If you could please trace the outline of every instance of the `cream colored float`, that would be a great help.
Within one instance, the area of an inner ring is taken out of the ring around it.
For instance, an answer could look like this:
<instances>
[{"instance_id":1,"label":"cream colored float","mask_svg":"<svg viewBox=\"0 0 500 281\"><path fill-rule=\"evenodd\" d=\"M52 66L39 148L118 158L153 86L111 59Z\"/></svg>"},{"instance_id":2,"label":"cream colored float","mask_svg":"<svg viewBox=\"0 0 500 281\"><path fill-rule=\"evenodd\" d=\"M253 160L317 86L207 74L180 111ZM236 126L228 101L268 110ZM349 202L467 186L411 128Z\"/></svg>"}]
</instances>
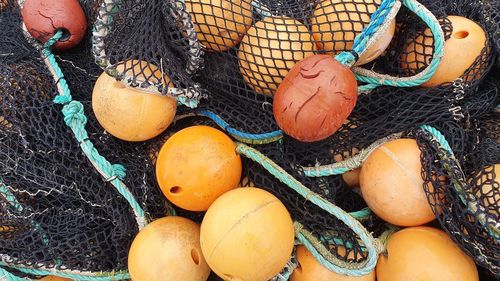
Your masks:
<instances>
[{"instance_id":1,"label":"cream colored float","mask_svg":"<svg viewBox=\"0 0 500 281\"><path fill-rule=\"evenodd\" d=\"M102 73L95 83L92 98L92 105L95 116L102 127L113 136L126 141L143 141L151 139L162 133L171 123L175 117L177 104L175 98L126 86L123 82L117 81L106 73ZM137 79L148 79L152 82L172 86L170 79L167 75L162 75L161 71L155 66L142 61L132 60L118 65L117 69L120 71L133 67L133 70L126 71L128 75L134 74L138 75Z\"/></svg>"}]
</instances>

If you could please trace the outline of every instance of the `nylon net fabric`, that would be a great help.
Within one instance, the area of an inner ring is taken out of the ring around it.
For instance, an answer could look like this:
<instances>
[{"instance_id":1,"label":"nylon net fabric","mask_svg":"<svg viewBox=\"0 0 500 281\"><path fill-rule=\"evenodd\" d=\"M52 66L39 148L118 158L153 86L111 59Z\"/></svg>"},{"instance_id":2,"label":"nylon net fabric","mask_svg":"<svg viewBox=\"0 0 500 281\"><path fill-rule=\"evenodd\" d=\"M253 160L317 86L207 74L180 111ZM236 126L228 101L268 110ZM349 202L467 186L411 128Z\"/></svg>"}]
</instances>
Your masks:
<instances>
[{"instance_id":1,"label":"nylon net fabric","mask_svg":"<svg viewBox=\"0 0 500 281\"><path fill-rule=\"evenodd\" d=\"M0 201L0 243L2 262L12 266L49 269L70 270L78 272L112 272L126 269L128 249L138 229L134 214L129 205L110 183L98 173L82 152L70 129L65 125L60 105L55 105L52 100L57 92L54 81L40 54L22 35L21 20L18 9L10 2L8 9L0 14L1 31L0 58L0 174L2 193ZM169 206L156 186L151 162L143 145L133 145L119 141L103 131L92 114L87 114L89 138L111 162L125 164L128 173L123 180L140 203L149 218L161 217L168 213ZM101 70L93 62L90 50L90 37L80 47L64 54L58 55L75 99L82 101L87 113L91 113L90 94L94 83ZM90 21L95 18L95 3L89 1L81 3Z\"/></svg>"},{"instance_id":2,"label":"nylon net fabric","mask_svg":"<svg viewBox=\"0 0 500 281\"><path fill-rule=\"evenodd\" d=\"M445 136L449 140L458 161L454 161L435 140L430 140L428 135L422 134L418 135L417 139L422 151L423 174L425 178L424 189L441 226L446 230L466 253L473 258L479 265L488 270L492 278L498 274L499 254L499 244L492 234L498 227L499 212L498 205L500 199L498 173L500 146L498 138L494 140L488 133L488 129L484 126L484 122L490 122L492 117L498 122L498 114L494 116L488 116L480 120L477 125L466 129L455 123L443 123L441 128L451 130ZM498 134L498 130L494 133Z\"/></svg>"},{"instance_id":3,"label":"nylon net fabric","mask_svg":"<svg viewBox=\"0 0 500 281\"><path fill-rule=\"evenodd\" d=\"M89 23L87 38L79 47L57 55L75 99L83 102L88 119L87 130L93 143L110 162L123 164L128 170L124 182L151 219L165 216L170 208L154 179L154 164L157 151L174 132L191 125L220 126L204 116L222 118L235 131L262 134L278 130L272 111L272 95L290 68L299 60L313 53L338 53L350 50L355 36L370 22L370 16L381 3L353 5L354 1L237 1L209 0L203 2L187 1L134 0L109 2L81 0ZM366 207L360 195L346 184L340 175L309 179L303 168L330 164L351 158L376 141L395 133L418 139L423 153L422 159L428 197L434 209L443 211L438 217L440 224L477 263L493 272L498 272L498 244L477 219L481 210L487 209L485 216L498 221L498 211L490 206L498 206L498 194L487 190L495 173L491 166L499 163L498 154L498 115L494 109L498 102L498 69L488 73L494 62L499 44L499 5L494 1L426 1L421 2L439 19L446 40L454 33L447 15L461 15L476 21L487 33L486 46L474 63L457 81L431 88L404 88L380 87L369 93L362 93L348 122L329 139L311 144L300 143L287 136L278 141L253 146L314 192L348 212L358 211ZM0 0L1 39L0 56L0 92L7 93L0 96L0 179L20 204L14 205L4 196L0 201L0 249L10 257L9 264L96 272L126 269L127 250L138 229L131 208L115 189L92 167L64 122L60 106L52 104L56 86L39 53L21 35L19 11L12 2L4 6ZM192 89L196 86L207 95L195 109L180 106L177 116L189 116L178 120L162 135L148 142L131 144L114 139L100 127L92 113L90 94L101 69L135 87L152 87L166 95L170 88ZM363 262L367 256L356 234L346 225L276 179L258 163L245 159L242 186L254 185L272 192L284 203L295 221L299 222L337 258L351 262ZM380 73L406 77L420 74L428 66L434 50L433 40L424 22L403 6L396 17L394 37L386 52L379 58L362 66ZM444 132L467 179L464 184L466 192L491 205L474 212L469 211L451 182L458 176L456 164L449 162L454 172L444 167L448 160L441 160L439 147L417 129L423 124L432 125ZM384 231L385 223L373 215L362 220L363 225L376 237ZM166 84L145 74L159 67L172 81ZM131 59L148 62L142 67L127 66L121 71L113 66ZM203 214L177 209L177 213L199 222ZM101 21L95 26L93 50L90 36L96 18ZM340 250L339 245L352 245L346 252ZM441 175L446 178L445 183L437 182ZM341 18L334 11L346 11Z\"/></svg>"},{"instance_id":4,"label":"nylon net fabric","mask_svg":"<svg viewBox=\"0 0 500 281\"><path fill-rule=\"evenodd\" d=\"M370 22L370 16L381 3L354 5L349 1L232 1L211 0L175 2L175 6L188 13L203 51L203 67L193 77L192 83L199 83L208 96L196 109L182 111L202 115L210 112L226 121L231 128L244 132L259 134L278 130L272 114L272 96L289 69L299 60L314 53L337 54L351 49L354 38ZM278 142L255 147L312 190L349 211L359 210L365 206L359 195L347 188L339 175L312 180L304 175L303 167L331 164L354 156L377 140L402 132L408 135L424 124L435 125L454 120L462 124L493 108L497 98L497 85L483 81L494 63L498 41L497 4L492 1L473 2L469 1L421 1L438 19L446 40L452 38L454 29L448 16L456 15L467 17L480 25L486 32L485 46L470 68L456 81L429 88L404 88L380 87L369 93L360 95L356 106L347 123L329 139L312 144L304 144L286 136ZM385 53L377 59L362 66L380 73L403 77L418 75L428 67L434 52L434 40L428 26L407 7L402 7L395 20L394 37ZM298 221L318 237L333 230L346 241L354 243L355 259L364 260L354 234L341 223L283 186L257 164L247 160L247 171L252 182L277 194ZM177 20L164 17L166 26L178 26L176 35L185 38L173 42L173 49L186 50L190 47L185 26ZM338 252L334 244L330 251L338 256ZM146 47L135 57L148 53ZM329 242L324 242L324 247L330 247ZM344 11L341 16L334 11ZM164 16L168 10L163 6Z\"/></svg>"}]
</instances>

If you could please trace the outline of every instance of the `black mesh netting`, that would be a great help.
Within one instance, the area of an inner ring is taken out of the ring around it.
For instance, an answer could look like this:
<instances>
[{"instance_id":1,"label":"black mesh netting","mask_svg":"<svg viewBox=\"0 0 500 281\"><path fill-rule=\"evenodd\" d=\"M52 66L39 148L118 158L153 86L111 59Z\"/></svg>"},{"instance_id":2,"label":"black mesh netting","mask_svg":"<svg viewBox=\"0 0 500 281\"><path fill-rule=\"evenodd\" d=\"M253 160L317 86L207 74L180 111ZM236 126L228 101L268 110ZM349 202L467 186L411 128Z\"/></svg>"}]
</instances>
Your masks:
<instances>
[{"instance_id":1,"label":"black mesh netting","mask_svg":"<svg viewBox=\"0 0 500 281\"><path fill-rule=\"evenodd\" d=\"M429 135L421 132L416 137L422 151L423 175L425 179L425 190L433 208L441 225L454 239L478 264L487 269L493 274L498 276L500 261L500 250L498 242L492 234L494 227L498 231L500 191L499 184L500 143L498 138L494 139L487 131L491 128L484 127L485 122L496 122L494 134L498 134L498 115L493 114L478 122L475 126L465 129L458 124L450 122L441 124L435 127L445 132L446 139L448 139L458 161L451 159L435 140L431 140Z\"/></svg>"},{"instance_id":2,"label":"black mesh netting","mask_svg":"<svg viewBox=\"0 0 500 281\"><path fill-rule=\"evenodd\" d=\"M53 80L40 55L22 36L21 21L18 9L13 8L0 13L0 93L0 177L5 187L19 201L20 206L13 206L1 197L0 244L2 261L14 265L51 268L61 266L73 270L99 272L125 269L129 246L137 231L137 225L132 211L128 204L110 183L106 182L85 157L73 135L64 122L61 107L52 101L57 92ZM89 120L87 127L89 137L111 163L122 163L128 169L124 181L150 217L164 216L167 212L167 204L156 185L151 163L144 145L132 145L118 140L105 133L91 113L90 94L96 78L101 71L93 62L90 50L90 40L86 40L81 46L63 55L58 56L75 99L82 101ZM89 1L82 3L91 23L96 6Z\"/></svg>"},{"instance_id":3,"label":"black mesh netting","mask_svg":"<svg viewBox=\"0 0 500 281\"><path fill-rule=\"evenodd\" d=\"M272 94L294 63L311 54L324 52L337 54L351 48L354 37L368 24L370 15L380 3L352 5L352 1L261 1L252 6L249 0L234 1L210 0L202 2L186 1L135 0L119 1L98 12L102 1L81 1L89 23L89 33L82 45L57 56L75 99L83 102L88 119L87 127L92 142L110 162L123 164L127 169L125 182L151 219L167 214L168 206L154 179L155 152L170 134L187 126L197 124L216 125L204 117L192 117L180 120L154 141L131 144L117 140L104 132L92 114L90 95L95 81L102 70L94 63L89 35L96 18L102 19L109 34L95 36L97 63L104 67L132 59L142 60L159 67L171 78L172 83L155 85L161 93L169 87L184 89L199 85L208 95L196 109L180 108L177 114L212 112L237 130L257 134L278 130L272 111ZM64 122L60 106L53 103L56 87L38 52L22 36L18 9L11 3L4 8L0 2L0 73L0 178L21 204L22 210L1 200L0 233L2 254L9 254L12 264L52 267L63 266L73 270L106 271L125 269L128 248L138 229L132 211L118 192L97 173L81 151L78 144ZM466 177L466 191L477 196L480 202L498 202L498 194L482 190L494 173L490 166L498 163L498 114L493 111L498 102L498 71L487 74L494 63L499 42L499 1L426 1L420 1L439 18L446 38L453 32L446 15L462 15L475 21L487 31L486 46L471 67L457 81L432 88L400 89L382 86L367 94L361 94L348 122L333 136L321 142L306 144L298 142L286 136L280 141L255 147L312 190L347 211L356 211L366 207L361 197L344 183L341 176L309 178L304 175L302 167L333 163L350 157L379 139L398 132L416 138L423 149L423 166L429 183L442 176L457 177L445 169L435 144L416 130L423 124L432 125L445 134ZM384 56L363 66L381 73L409 77L421 72L429 63L434 48L432 38L424 23L403 6L396 19L394 37ZM430 199L445 195L444 203L435 207L443 210L438 221L480 265L498 274L498 244L467 209L448 179L428 194ZM341 222L279 182L257 163L247 160L244 167L248 181L273 193L281 199L295 219L318 238L329 232L353 245L354 261L366 259L355 233ZM374 216L362 222L376 237L384 228L384 223ZM194 76L186 66L197 65L199 43L204 45L203 66ZM128 82L135 86L144 70L126 69L134 74ZM199 221L203 215L178 210L180 214ZM195 21L198 43L193 37L188 18ZM330 251L346 261L348 253L341 255L334 244ZM123 73L107 71L121 80ZM345 10L341 19L332 11ZM487 216L498 221L497 217L489 211ZM409 56L415 60L405 63Z\"/></svg>"}]
</instances>

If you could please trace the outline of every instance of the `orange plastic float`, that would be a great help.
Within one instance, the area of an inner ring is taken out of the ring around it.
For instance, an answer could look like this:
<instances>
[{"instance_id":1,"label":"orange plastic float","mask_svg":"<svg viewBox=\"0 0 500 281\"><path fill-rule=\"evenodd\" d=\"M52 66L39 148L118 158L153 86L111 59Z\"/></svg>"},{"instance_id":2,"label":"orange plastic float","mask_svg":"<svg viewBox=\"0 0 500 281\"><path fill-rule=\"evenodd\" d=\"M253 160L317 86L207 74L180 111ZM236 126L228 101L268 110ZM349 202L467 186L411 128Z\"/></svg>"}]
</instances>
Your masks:
<instances>
[{"instance_id":1,"label":"orange plastic float","mask_svg":"<svg viewBox=\"0 0 500 281\"><path fill-rule=\"evenodd\" d=\"M95 116L102 127L113 136L126 141L144 141L156 137L166 129L174 119L176 111L176 100L170 96L163 96L159 94L129 87L103 72L97 80L93 90L92 101L92 105ZM133 66L133 70L126 71L128 75L134 74L138 75L138 79L145 79L146 77L156 83L162 83L167 86L170 82L170 78L166 75L162 75L161 71L155 66L142 61L132 60L124 63L120 63L117 68L120 72Z\"/></svg>"},{"instance_id":2,"label":"orange plastic float","mask_svg":"<svg viewBox=\"0 0 500 281\"><path fill-rule=\"evenodd\" d=\"M352 49L355 37L361 33L370 20L370 15L375 12L377 8L380 4L382 0L349 1L341 0L324 0L317 5L311 19L311 28L314 39L317 43L318 47L332 55L336 55L343 51ZM381 55L389 45L394 35L396 24L394 18L386 30L379 36L377 41L362 54L355 65L362 65L372 61ZM359 13L360 10L366 10L367 13ZM353 19L360 22L353 23ZM363 7L357 7L357 5L363 5ZM366 22L365 26L361 21Z\"/></svg>"},{"instance_id":3,"label":"orange plastic float","mask_svg":"<svg viewBox=\"0 0 500 281\"><path fill-rule=\"evenodd\" d=\"M342 174L342 178L349 188L350 187L359 187L360 184L359 177L361 171L361 167L354 169ZM337 154L333 157L335 161L336 162L340 162L355 155L359 153L359 149L355 148L351 148L351 153L344 152L343 154ZM351 127L355 129L356 126ZM350 122L348 120L346 124Z\"/></svg>"},{"instance_id":4,"label":"orange plastic float","mask_svg":"<svg viewBox=\"0 0 500 281\"><path fill-rule=\"evenodd\" d=\"M285 266L291 255L294 243L294 229L290 215L284 205L273 195L261 189L248 187L235 189L224 194L215 201L206 213L201 226L201 247L204 255L209 265L216 274L225 280L240 281L259 281L268 280L276 275Z\"/></svg>"},{"instance_id":5,"label":"orange plastic float","mask_svg":"<svg viewBox=\"0 0 500 281\"><path fill-rule=\"evenodd\" d=\"M476 60L481 54L486 45L487 40L483 28L476 23L466 18L458 16L449 16L447 17L452 23L453 31L449 39L444 42L444 54L438 67L434 75L426 82L421 86L426 87L432 87L437 86L443 83L450 83L464 74L466 70L470 68ZM429 64L433 54L433 42L432 33L429 28L424 31L425 38L422 34L408 45L406 53L402 58L401 67L409 69L413 71L422 69ZM471 74L475 74L473 70Z\"/></svg>"},{"instance_id":6,"label":"orange plastic float","mask_svg":"<svg viewBox=\"0 0 500 281\"><path fill-rule=\"evenodd\" d=\"M239 43L252 23L252 6L250 0L185 0L186 10L190 13L197 35L198 40L209 50L214 51L225 51Z\"/></svg>"},{"instance_id":7,"label":"orange plastic float","mask_svg":"<svg viewBox=\"0 0 500 281\"><path fill-rule=\"evenodd\" d=\"M442 281L446 280L461 281L479 281L477 268L472 259L463 252L452 240L446 233L434 228L421 226L419 227L412 227L401 230L390 236L387 246L387 254L380 254L376 269L377 281L425 280L426 281Z\"/></svg>"},{"instance_id":8,"label":"orange plastic float","mask_svg":"<svg viewBox=\"0 0 500 281\"><path fill-rule=\"evenodd\" d=\"M210 273L210 269L207 264L200 248L200 227L192 221L182 217L167 217L156 220L142 229L135 238L130 249L128 259L128 267L132 281L145 281L149 280L160 281L182 280L199 281L206 281Z\"/></svg>"},{"instance_id":9,"label":"orange plastic float","mask_svg":"<svg viewBox=\"0 0 500 281\"><path fill-rule=\"evenodd\" d=\"M360 185L360 178L361 168L357 168L357 169L352 170L342 174L342 178L347 185L347 186L352 187L359 187Z\"/></svg>"},{"instance_id":10,"label":"orange plastic float","mask_svg":"<svg viewBox=\"0 0 500 281\"><path fill-rule=\"evenodd\" d=\"M301 246L297 246L296 253L296 257L299 265L294 271L291 277L290 281L375 281L375 271L373 271L369 274L364 276L355 277L351 276L347 276L330 271L315 259L313 255L309 252L305 246L299 245ZM345 249L339 247L339 252L345 253ZM350 254L349 257L353 259L353 254Z\"/></svg>"},{"instance_id":11,"label":"orange plastic float","mask_svg":"<svg viewBox=\"0 0 500 281\"><path fill-rule=\"evenodd\" d=\"M57 30L63 30L63 37L52 47L57 50L65 50L76 46L84 38L87 28L87 23L84 11L77 0L25 0L21 12L24 23L29 33L36 39L42 43L46 42L54 35Z\"/></svg>"},{"instance_id":12,"label":"orange plastic float","mask_svg":"<svg viewBox=\"0 0 500 281\"><path fill-rule=\"evenodd\" d=\"M423 181L421 174L420 150L415 140L411 139L398 139L386 143L375 149L363 164L360 175L360 186L362 195L370 209L378 216L389 223L401 226L415 226L424 224L434 220L435 216L424 192Z\"/></svg>"},{"instance_id":13,"label":"orange plastic float","mask_svg":"<svg viewBox=\"0 0 500 281\"><path fill-rule=\"evenodd\" d=\"M164 195L174 204L182 208L193 211L205 211L222 194L237 187L241 179L242 167L241 157L236 153L236 145L229 137L219 130L206 126L192 126L178 132L168 139L161 149L156 162L156 177Z\"/></svg>"},{"instance_id":14,"label":"orange plastic float","mask_svg":"<svg viewBox=\"0 0 500 281\"><path fill-rule=\"evenodd\" d=\"M272 96L291 68L299 61L309 56L314 54L316 47L307 27L300 22L294 19L284 16L279 17L267 17L256 23L248 30L247 35L243 38L238 51L239 67L241 73L246 83L256 92Z\"/></svg>"}]
</instances>

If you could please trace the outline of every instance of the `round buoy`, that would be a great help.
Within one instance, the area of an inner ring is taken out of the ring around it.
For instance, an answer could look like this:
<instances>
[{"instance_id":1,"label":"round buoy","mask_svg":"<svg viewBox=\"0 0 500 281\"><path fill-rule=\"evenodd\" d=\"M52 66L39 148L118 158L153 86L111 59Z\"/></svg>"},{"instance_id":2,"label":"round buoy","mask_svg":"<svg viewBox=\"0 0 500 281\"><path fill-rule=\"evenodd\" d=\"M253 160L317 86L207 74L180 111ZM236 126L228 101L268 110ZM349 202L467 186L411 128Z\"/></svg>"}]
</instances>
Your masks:
<instances>
[{"instance_id":1,"label":"round buoy","mask_svg":"<svg viewBox=\"0 0 500 281\"><path fill-rule=\"evenodd\" d=\"M466 18L458 16L448 16L447 19L451 22L453 30L449 39L444 42L444 53L440 63L434 75L426 82L421 85L423 87L434 87L444 83L450 83L463 75L471 67L481 54L486 45L487 41L485 32L481 26L474 22ZM430 64L434 49L433 47L434 41L430 29L426 29L423 34L415 38L408 46L402 57L401 66L403 69L407 69L411 72L417 72L425 68ZM474 69L468 74L473 75L478 71Z\"/></svg>"},{"instance_id":2,"label":"round buoy","mask_svg":"<svg viewBox=\"0 0 500 281\"><path fill-rule=\"evenodd\" d=\"M367 204L374 213L381 218L389 223L401 226L415 226L427 223L435 219L435 216L425 194L423 184L420 156L421 152L415 140L413 139L399 139L385 143L372 152L363 164L360 175L360 186L362 195Z\"/></svg>"},{"instance_id":3,"label":"round buoy","mask_svg":"<svg viewBox=\"0 0 500 281\"><path fill-rule=\"evenodd\" d=\"M207 264L200 248L200 227L192 221L182 217L166 217L157 220L151 223L141 230L134 240L129 251L128 262L128 267L132 281L154 280L159 281L184 280L199 281L206 281L210 273L210 269Z\"/></svg>"},{"instance_id":4,"label":"round buoy","mask_svg":"<svg viewBox=\"0 0 500 281\"><path fill-rule=\"evenodd\" d=\"M318 47L331 55L336 55L343 51L351 50L355 39L370 22L370 16L374 13L381 2L380 0L351 1L339 0L323 0L316 6L311 19L311 28L314 39L317 43ZM381 55L389 45L394 35L396 23L394 18L388 26L378 38L379 39L361 55L355 65L361 65L372 61Z\"/></svg>"},{"instance_id":5,"label":"round buoy","mask_svg":"<svg viewBox=\"0 0 500 281\"><path fill-rule=\"evenodd\" d=\"M294 243L294 227L290 216L284 205L274 196L268 192L257 188L248 187L235 189L224 194L215 201L206 213L201 226L201 247L204 255L209 265L216 274L225 280L234 280L257 281L268 280L280 272L290 258Z\"/></svg>"},{"instance_id":6,"label":"round buoy","mask_svg":"<svg viewBox=\"0 0 500 281\"><path fill-rule=\"evenodd\" d=\"M238 51L239 65L240 72L248 86L252 88L255 92L272 96L291 68L300 60L314 54L316 47L307 27L299 21L285 16L279 17L267 17L256 23L248 30L247 35L243 38Z\"/></svg>"},{"instance_id":7,"label":"round buoy","mask_svg":"<svg viewBox=\"0 0 500 281\"><path fill-rule=\"evenodd\" d=\"M253 18L252 13L253 9L250 0L185 0L186 10L190 13L197 35L198 40L209 50L214 51L225 51L239 43L252 23Z\"/></svg>"},{"instance_id":8,"label":"round buoy","mask_svg":"<svg viewBox=\"0 0 500 281\"><path fill-rule=\"evenodd\" d=\"M360 183L359 177L361 172L361 168L356 168L356 169L349 171L343 174L342 173L342 178L347 185L347 186L352 187L359 187Z\"/></svg>"},{"instance_id":9,"label":"round buoy","mask_svg":"<svg viewBox=\"0 0 500 281\"><path fill-rule=\"evenodd\" d=\"M429 227L420 226L405 228L390 236L387 245L387 254L380 254L376 269L377 281L425 280L426 281L441 281L445 280L462 281L479 281L477 268L472 259L461 250L446 233L440 230Z\"/></svg>"},{"instance_id":10,"label":"round buoy","mask_svg":"<svg viewBox=\"0 0 500 281\"><path fill-rule=\"evenodd\" d=\"M34 38L42 43L46 42L54 35L57 30L63 30L63 37L52 47L57 50L65 50L73 47L80 43L84 37L87 29L87 24L85 14L82 8L77 0L25 0L21 12L24 23L28 31Z\"/></svg>"},{"instance_id":11,"label":"round buoy","mask_svg":"<svg viewBox=\"0 0 500 281\"><path fill-rule=\"evenodd\" d=\"M100 75L95 84L92 96L92 106L95 116L102 127L113 136L126 141L143 141L151 139L162 133L171 123L175 116L177 104L175 98L130 87L121 82L116 80L104 72ZM170 79L167 75L162 75L161 71L155 66L143 61L132 60L118 65L117 70L122 71L133 67L133 70L128 70L127 75L136 74L140 80L147 78L166 85L170 84Z\"/></svg>"},{"instance_id":12,"label":"round buoy","mask_svg":"<svg viewBox=\"0 0 500 281\"><path fill-rule=\"evenodd\" d=\"M332 135L343 125L354 108L357 100L357 83L354 75L351 70L341 64L330 55L315 55L302 60L293 67L279 87L274 98L273 107L274 116L280 128L287 134L300 141L311 142L322 140Z\"/></svg>"},{"instance_id":13,"label":"round buoy","mask_svg":"<svg viewBox=\"0 0 500 281\"><path fill-rule=\"evenodd\" d=\"M205 211L222 194L237 187L240 181L242 172L242 164L240 156L236 152L236 144L224 133L214 128L206 126L191 126L176 133L168 139L161 149L156 162L156 177L164 195L174 204L184 209L195 211Z\"/></svg>"}]
</instances>

